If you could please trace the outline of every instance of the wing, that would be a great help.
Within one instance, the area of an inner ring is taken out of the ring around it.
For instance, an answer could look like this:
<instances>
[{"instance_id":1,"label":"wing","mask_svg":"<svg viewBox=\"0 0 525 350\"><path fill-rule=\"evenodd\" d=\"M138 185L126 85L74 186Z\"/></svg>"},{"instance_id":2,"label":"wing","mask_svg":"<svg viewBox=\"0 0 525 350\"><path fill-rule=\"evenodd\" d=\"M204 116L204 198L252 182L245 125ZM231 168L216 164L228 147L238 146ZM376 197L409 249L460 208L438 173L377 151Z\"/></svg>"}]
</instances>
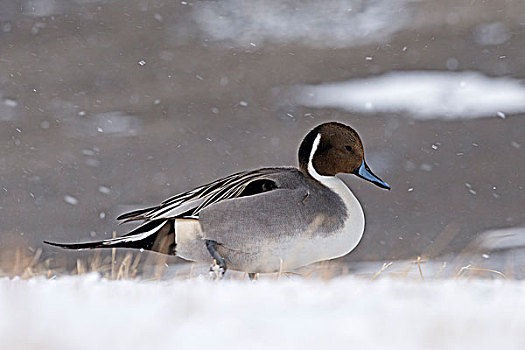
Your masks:
<instances>
[{"instance_id":1,"label":"wing","mask_svg":"<svg viewBox=\"0 0 525 350\"><path fill-rule=\"evenodd\" d=\"M261 238L268 242L277 241L282 238L294 236L306 232L311 225L312 218L318 217L321 213L317 212L316 207L312 202L314 194L310 194L306 188L282 188L248 197L241 197L218 203L202 210L199 220L206 238L213 240L232 249L247 252L261 247Z\"/></svg>"},{"instance_id":2,"label":"wing","mask_svg":"<svg viewBox=\"0 0 525 350\"><path fill-rule=\"evenodd\" d=\"M120 215L117 219L125 222L137 220L144 220L149 221L163 219L170 219L180 217L198 217L202 210L212 205L225 200L239 197L252 195L278 189L278 184L271 176L283 170L278 168L265 168L257 170L241 172L228 176L186 192L174 196L162 202L159 206L141 209Z\"/></svg>"}]
</instances>

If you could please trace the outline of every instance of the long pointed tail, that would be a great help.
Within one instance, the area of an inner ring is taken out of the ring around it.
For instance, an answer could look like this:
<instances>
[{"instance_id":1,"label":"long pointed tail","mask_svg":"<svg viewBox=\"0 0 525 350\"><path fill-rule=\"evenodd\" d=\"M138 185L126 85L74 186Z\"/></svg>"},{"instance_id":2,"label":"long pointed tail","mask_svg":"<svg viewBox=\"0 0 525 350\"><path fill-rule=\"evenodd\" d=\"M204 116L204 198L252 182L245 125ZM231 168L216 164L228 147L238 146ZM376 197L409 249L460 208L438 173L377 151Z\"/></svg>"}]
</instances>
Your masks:
<instances>
[{"instance_id":1,"label":"long pointed tail","mask_svg":"<svg viewBox=\"0 0 525 350\"><path fill-rule=\"evenodd\" d=\"M121 237L92 242L67 244L44 241L45 244L60 247L66 249L72 249L79 250L99 248L115 248L119 247L126 248L150 250L164 254L174 255L176 246L175 239L174 220L156 220L147 222Z\"/></svg>"}]
</instances>

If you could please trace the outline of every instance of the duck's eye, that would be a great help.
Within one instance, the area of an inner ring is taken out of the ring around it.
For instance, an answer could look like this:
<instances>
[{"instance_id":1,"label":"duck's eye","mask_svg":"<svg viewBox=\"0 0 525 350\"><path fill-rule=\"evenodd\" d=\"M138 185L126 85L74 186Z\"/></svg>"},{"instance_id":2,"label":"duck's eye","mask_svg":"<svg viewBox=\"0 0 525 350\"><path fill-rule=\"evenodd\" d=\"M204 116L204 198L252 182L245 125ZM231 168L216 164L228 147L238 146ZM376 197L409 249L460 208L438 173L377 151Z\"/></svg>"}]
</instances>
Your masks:
<instances>
[{"instance_id":1,"label":"duck's eye","mask_svg":"<svg viewBox=\"0 0 525 350\"><path fill-rule=\"evenodd\" d=\"M345 149L348 151L352 151L352 147L348 145L344 147L346 148Z\"/></svg>"}]
</instances>

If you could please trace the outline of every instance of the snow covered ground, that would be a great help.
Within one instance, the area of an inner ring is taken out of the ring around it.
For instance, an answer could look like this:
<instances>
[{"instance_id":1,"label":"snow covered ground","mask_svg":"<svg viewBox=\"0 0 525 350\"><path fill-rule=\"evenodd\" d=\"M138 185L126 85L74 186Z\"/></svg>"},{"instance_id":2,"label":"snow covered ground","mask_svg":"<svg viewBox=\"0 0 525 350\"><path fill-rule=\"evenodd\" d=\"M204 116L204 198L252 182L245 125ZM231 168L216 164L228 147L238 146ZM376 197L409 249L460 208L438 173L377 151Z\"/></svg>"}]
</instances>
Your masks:
<instances>
[{"instance_id":1,"label":"snow covered ground","mask_svg":"<svg viewBox=\"0 0 525 350\"><path fill-rule=\"evenodd\" d=\"M344 82L326 83L318 85L300 86L295 88L296 102L303 105L313 107L333 107L363 113L389 112L400 113L406 113L416 119L431 119L436 118L445 120L464 119L470 119L482 117L496 117L505 118L506 114L521 113L525 111L525 88L521 81L515 79L498 77L490 77L474 72L424 71L411 71L405 72L399 71L389 73L384 75L352 80Z\"/></svg>"},{"instance_id":2,"label":"snow covered ground","mask_svg":"<svg viewBox=\"0 0 525 350\"><path fill-rule=\"evenodd\" d=\"M316 1L270 0L262 2L254 2L239 0L226 0L218 2L194 2L189 16L197 27L201 37L207 41L226 43L238 47L256 48L268 43L300 43L306 46L322 48L329 47L337 47L341 48L363 44L384 42L393 34L413 24L411 0L376 0L372 2L365 2L361 0L332 0L323 2L322 6ZM176 25L178 33L188 32L188 23L182 22ZM483 37L487 29L481 27L479 36ZM394 12L396 20L391 19Z\"/></svg>"},{"instance_id":3,"label":"snow covered ground","mask_svg":"<svg viewBox=\"0 0 525 350\"><path fill-rule=\"evenodd\" d=\"M385 278L373 281L354 277L342 277L325 282L314 279L298 279L262 280L255 282L231 280L215 282L203 278L148 282L124 281L107 281L93 274L80 277L66 277L55 280L36 279L28 280L0 279L0 340L2 349L158 349L162 348L193 349L241 349L286 348L309 349L335 348L376 349L525 349L525 282L496 280L458 280L453 279L424 281Z\"/></svg>"}]
</instances>

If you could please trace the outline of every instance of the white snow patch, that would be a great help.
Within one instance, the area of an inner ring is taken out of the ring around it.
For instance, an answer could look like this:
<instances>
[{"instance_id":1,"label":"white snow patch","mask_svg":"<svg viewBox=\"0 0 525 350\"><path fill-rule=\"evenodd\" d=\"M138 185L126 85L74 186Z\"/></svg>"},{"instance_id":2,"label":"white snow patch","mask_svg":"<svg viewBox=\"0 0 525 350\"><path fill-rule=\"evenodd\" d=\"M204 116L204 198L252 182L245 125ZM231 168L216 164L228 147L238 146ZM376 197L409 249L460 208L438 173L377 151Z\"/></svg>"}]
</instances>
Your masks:
<instances>
[{"instance_id":1,"label":"white snow patch","mask_svg":"<svg viewBox=\"0 0 525 350\"><path fill-rule=\"evenodd\" d=\"M56 15L61 15L61 14L74 12L74 10L81 10L78 8L83 5L108 2L108 0L25 0L21 1L19 7L22 11L24 15L32 17L46 17ZM76 7L72 4L78 5Z\"/></svg>"},{"instance_id":2,"label":"white snow patch","mask_svg":"<svg viewBox=\"0 0 525 350\"><path fill-rule=\"evenodd\" d=\"M25 0L21 6L23 10L23 14L33 17L42 17L61 14L63 11L63 4L61 4L56 0Z\"/></svg>"},{"instance_id":3,"label":"white snow patch","mask_svg":"<svg viewBox=\"0 0 525 350\"><path fill-rule=\"evenodd\" d=\"M116 136L134 136L139 134L142 130L142 122L137 116L129 115L119 111L112 111L75 119L69 120L67 126L71 134L78 137L87 136L107 135Z\"/></svg>"},{"instance_id":4,"label":"white snow patch","mask_svg":"<svg viewBox=\"0 0 525 350\"><path fill-rule=\"evenodd\" d=\"M525 311L525 283L516 281L471 281L449 280L438 281L382 280L373 281L347 277L325 282L317 280L264 280L253 283L248 281L222 281L218 283L202 279L178 280L158 282L113 281L101 280L95 275L54 280L36 279L26 281L0 279L0 337L4 349L28 349L36 346L40 349L150 349L173 348L190 349L293 349L351 348L374 349L507 349L524 349Z\"/></svg>"},{"instance_id":5,"label":"white snow patch","mask_svg":"<svg viewBox=\"0 0 525 350\"><path fill-rule=\"evenodd\" d=\"M452 70L456 70L459 66L459 62L455 57L451 57L447 59L445 64L447 68L447 69Z\"/></svg>"},{"instance_id":6,"label":"white snow patch","mask_svg":"<svg viewBox=\"0 0 525 350\"><path fill-rule=\"evenodd\" d=\"M109 194L111 192L110 188L106 186L101 185L98 187L98 191L103 194Z\"/></svg>"},{"instance_id":7,"label":"white snow patch","mask_svg":"<svg viewBox=\"0 0 525 350\"><path fill-rule=\"evenodd\" d=\"M491 230L481 233L476 240L479 246L480 247L489 250L512 249L521 248L525 248L525 227L512 227L508 228L503 228Z\"/></svg>"},{"instance_id":8,"label":"white snow patch","mask_svg":"<svg viewBox=\"0 0 525 350\"><path fill-rule=\"evenodd\" d=\"M92 158L89 158L85 160L85 164L92 167L96 167L100 166L100 161L96 159Z\"/></svg>"},{"instance_id":9,"label":"white snow patch","mask_svg":"<svg viewBox=\"0 0 525 350\"><path fill-rule=\"evenodd\" d=\"M1 28L4 33L8 33L11 32L12 28L12 27L11 23L7 22L9 23L4 23Z\"/></svg>"},{"instance_id":10,"label":"white snow patch","mask_svg":"<svg viewBox=\"0 0 525 350\"><path fill-rule=\"evenodd\" d=\"M477 44L485 46L490 45L499 45L504 43L510 39L511 35L503 23L499 22L493 22L491 23L483 23L478 25L474 28L473 35L474 40Z\"/></svg>"},{"instance_id":11,"label":"white snow patch","mask_svg":"<svg viewBox=\"0 0 525 350\"><path fill-rule=\"evenodd\" d=\"M0 121L8 121L16 119L17 114L16 113L16 108L14 108L18 106L18 101L15 100L11 98L5 97L0 93L0 101L4 102L0 104Z\"/></svg>"},{"instance_id":12,"label":"white snow patch","mask_svg":"<svg viewBox=\"0 0 525 350\"><path fill-rule=\"evenodd\" d=\"M73 205L77 205L79 201L78 200L78 199L70 195L65 195L64 197L64 201L69 204Z\"/></svg>"},{"instance_id":13,"label":"white snow patch","mask_svg":"<svg viewBox=\"0 0 525 350\"><path fill-rule=\"evenodd\" d=\"M10 98L4 98L4 104L9 107L14 107L18 106L18 101L15 100Z\"/></svg>"},{"instance_id":14,"label":"white snow patch","mask_svg":"<svg viewBox=\"0 0 525 350\"><path fill-rule=\"evenodd\" d=\"M486 76L476 72L418 71L411 72L394 72L370 78L358 79L342 82L300 86L292 89L295 102L302 105L313 107L334 107L356 112L370 113L385 112L407 113L417 119L466 119L482 117L493 117L498 115L525 112L525 86L521 81L509 78L495 78Z\"/></svg>"},{"instance_id":15,"label":"white snow patch","mask_svg":"<svg viewBox=\"0 0 525 350\"><path fill-rule=\"evenodd\" d=\"M254 47L253 42L260 48L265 43L299 43L313 47L345 47L386 41L394 33L410 25L412 12L410 6L411 0L377 0L373 1L357 0L335 0L321 1L280 0L258 1L230 0L220 1L201 1L193 3L191 17L199 28L206 40L221 42L242 47ZM181 22L179 32L184 32L189 24Z\"/></svg>"}]
</instances>

